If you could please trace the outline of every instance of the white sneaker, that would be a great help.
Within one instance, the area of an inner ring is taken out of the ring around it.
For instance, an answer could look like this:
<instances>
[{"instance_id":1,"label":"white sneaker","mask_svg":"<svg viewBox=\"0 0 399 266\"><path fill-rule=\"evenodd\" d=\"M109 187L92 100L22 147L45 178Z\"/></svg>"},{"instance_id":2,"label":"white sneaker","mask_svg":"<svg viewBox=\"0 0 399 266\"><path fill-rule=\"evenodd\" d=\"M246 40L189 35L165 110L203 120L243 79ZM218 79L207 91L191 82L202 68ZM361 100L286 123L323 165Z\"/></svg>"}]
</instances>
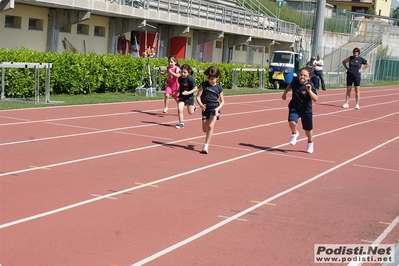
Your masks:
<instances>
[{"instance_id":1,"label":"white sneaker","mask_svg":"<svg viewBox=\"0 0 399 266\"><path fill-rule=\"evenodd\" d=\"M297 141L298 135L299 137L299 133L297 130L296 133L291 135L291 137L289 143L291 145L295 145Z\"/></svg>"},{"instance_id":2,"label":"white sneaker","mask_svg":"<svg viewBox=\"0 0 399 266\"><path fill-rule=\"evenodd\" d=\"M176 125L175 128L178 129L183 129L184 127L184 123L180 123Z\"/></svg>"},{"instance_id":3,"label":"white sneaker","mask_svg":"<svg viewBox=\"0 0 399 266\"><path fill-rule=\"evenodd\" d=\"M355 107L355 109L359 110L360 108L361 107L357 104Z\"/></svg>"},{"instance_id":4,"label":"white sneaker","mask_svg":"<svg viewBox=\"0 0 399 266\"><path fill-rule=\"evenodd\" d=\"M346 109L349 108L349 104L347 103L345 103L342 107Z\"/></svg>"},{"instance_id":5,"label":"white sneaker","mask_svg":"<svg viewBox=\"0 0 399 266\"><path fill-rule=\"evenodd\" d=\"M208 154L208 146L209 145L205 144L202 149L201 152L203 154Z\"/></svg>"},{"instance_id":6,"label":"white sneaker","mask_svg":"<svg viewBox=\"0 0 399 266\"><path fill-rule=\"evenodd\" d=\"M167 113L168 112L168 108L166 106L163 110L163 113Z\"/></svg>"},{"instance_id":7,"label":"white sneaker","mask_svg":"<svg viewBox=\"0 0 399 266\"><path fill-rule=\"evenodd\" d=\"M307 149L306 152L310 154L312 154L314 150L314 143L312 142L309 143L308 141Z\"/></svg>"}]
</instances>

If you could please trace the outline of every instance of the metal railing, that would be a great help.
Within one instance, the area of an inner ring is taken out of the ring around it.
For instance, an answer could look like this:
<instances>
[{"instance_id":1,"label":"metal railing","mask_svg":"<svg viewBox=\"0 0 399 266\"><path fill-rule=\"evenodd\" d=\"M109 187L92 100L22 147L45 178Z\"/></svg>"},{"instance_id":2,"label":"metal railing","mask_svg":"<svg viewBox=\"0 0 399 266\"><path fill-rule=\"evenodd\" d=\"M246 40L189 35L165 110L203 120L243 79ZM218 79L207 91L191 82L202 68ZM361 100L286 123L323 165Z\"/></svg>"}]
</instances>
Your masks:
<instances>
[{"instance_id":1,"label":"metal railing","mask_svg":"<svg viewBox=\"0 0 399 266\"><path fill-rule=\"evenodd\" d=\"M217 4L213 2L201 0L190 0L186 1L180 0L106 0L108 1L117 3L135 8L141 8L149 10L155 10L158 12L163 12L175 14L191 18L195 18L207 21L220 22L218 23L228 24L251 29L265 30L292 35L295 35L297 31L297 26L295 23L287 22L260 12L263 9L259 9L259 12L253 9L243 8L239 6L235 7Z\"/></svg>"}]
</instances>

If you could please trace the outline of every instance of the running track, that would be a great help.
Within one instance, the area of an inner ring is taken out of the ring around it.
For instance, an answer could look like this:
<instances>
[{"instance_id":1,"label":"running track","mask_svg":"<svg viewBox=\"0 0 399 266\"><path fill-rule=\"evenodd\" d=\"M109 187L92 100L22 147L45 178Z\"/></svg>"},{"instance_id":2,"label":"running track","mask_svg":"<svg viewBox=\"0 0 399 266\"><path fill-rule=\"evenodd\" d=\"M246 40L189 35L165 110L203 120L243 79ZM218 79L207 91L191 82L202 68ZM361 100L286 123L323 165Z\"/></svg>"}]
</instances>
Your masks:
<instances>
[{"instance_id":1,"label":"running track","mask_svg":"<svg viewBox=\"0 0 399 266\"><path fill-rule=\"evenodd\" d=\"M221 119L217 123L208 156L199 153L204 140L199 112L189 117L185 111L186 124L183 130L174 129L177 119L175 105L171 102L169 114L162 114L162 101L152 101L10 110L0 111L0 264L4 266L27 265L91 265L96 266L163 265L314 265L314 244L394 244L399 238L399 166L397 156L399 149L399 86L361 88L361 110L342 109L345 90L319 91L319 102L314 105L315 152L307 155L305 134L301 128L298 143L294 146L288 145L290 133L286 119L288 101L281 100L282 91L269 94L226 97Z\"/></svg>"}]
</instances>

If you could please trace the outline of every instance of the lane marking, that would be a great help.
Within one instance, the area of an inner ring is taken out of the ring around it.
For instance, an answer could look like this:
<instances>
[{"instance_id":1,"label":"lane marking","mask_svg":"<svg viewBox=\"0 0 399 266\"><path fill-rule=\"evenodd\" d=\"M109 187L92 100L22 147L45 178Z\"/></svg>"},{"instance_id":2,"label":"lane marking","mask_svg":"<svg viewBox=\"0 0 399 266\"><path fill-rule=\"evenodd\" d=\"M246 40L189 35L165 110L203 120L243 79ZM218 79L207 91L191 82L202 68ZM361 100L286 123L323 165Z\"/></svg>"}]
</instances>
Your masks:
<instances>
[{"instance_id":1,"label":"lane marking","mask_svg":"<svg viewBox=\"0 0 399 266\"><path fill-rule=\"evenodd\" d=\"M231 217L228 216L219 215L216 217L225 218L226 219ZM237 218L234 220L241 221L245 221L246 223L247 219Z\"/></svg>"},{"instance_id":2,"label":"lane marking","mask_svg":"<svg viewBox=\"0 0 399 266\"><path fill-rule=\"evenodd\" d=\"M372 246L378 246L395 227L399 222L399 214L390 224L378 237L371 245ZM363 264L363 262L362 261L356 262L353 261L347 265L350 266L359 266ZM363 257L368 257L366 256L360 256ZM368 259L364 260L367 261L367 260Z\"/></svg>"},{"instance_id":3,"label":"lane marking","mask_svg":"<svg viewBox=\"0 0 399 266\"><path fill-rule=\"evenodd\" d=\"M144 264L154 260L166 254L191 242L205 235L206 235L219 228L246 214L247 213L257 209L262 206L274 200L287 194L304 186L340 168L386 145L393 141L399 139L399 136L387 141L361 154L356 156L333 167L307 180L300 183L269 198L251 207L216 224L200 232L156 253L144 259L132 264L132 266L140 266ZM396 219L397 219L399 223L399 215ZM395 223L393 223L389 226L391 226ZM394 228L392 226L391 230Z\"/></svg>"},{"instance_id":4,"label":"lane marking","mask_svg":"<svg viewBox=\"0 0 399 266\"><path fill-rule=\"evenodd\" d=\"M174 140L173 139L169 138L167 138L156 136L140 134L138 134L126 132L115 131L114 133L121 134L136 136L145 137L155 139L160 139L170 141Z\"/></svg>"},{"instance_id":5,"label":"lane marking","mask_svg":"<svg viewBox=\"0 0 399 266\"><path fill-rule=\"evenodd\" d=\"M257 204L262 202L260 201L251 200L250 202L253 203L257 203ZM270 202L264 204L268 205L275 206L277 205L273 203L268 203Z\"/></svg>"},{"instance_id":6,"label":"lane marking","mask_svg":"<svg viewBox=\"0 0 399 266\"><path fill-rule=\"evenodd\" d=\"M146 127L157 126L157 124L147 124L143 125L139 125L110 129L94 131L95 132L88 132L73 134L41 138L36 138L36 139L16 141L12 142L0 143L0 146L20 144L31 142L42 141L48 140L65 138L82 136L94 134L106 133L116 131ZM280 108L269 109L265 109L253 111L243 112L237 113L223 114L224 117L241 115L271 111L287 109L287 107L278 107ZM346 112L350 111L350 109L340 109L342 110L332 112L314 115L312 116L315 117L324 116L328 116L339 113ZM390 102L383 102L366 106L362 106L362 109L373 106L382 105L386 105L384 104L399 102L399 100L395 100ZM202 118L193 118L191 119L187 119L186 122L191 121L196 121ZM162 123L168 125L177 123L175 120L170 122ZM283 120L276 123L286 123L286 120ZM262 127L269 124L262 124L257 127Z\"/></svg>"},{"instance_id":7,"label":"lane marking","mask_svg":"<svg viewBox=\"0 0 399 266\"><path fill-rule=\"evenodd\" d=\"M238 150L247 151L252 151L249 149L240 148L229 146L219 145L215 144L211 144L212 147L216 147L230 149ZM191 141L189 143L202 145L205 143L201 142L193 142Z\"/></svg>"},{"instance_id":8,"label":"lane marking","mask_svg":"<svg viewBox=\"0 0 399 266\"><path fill-rule=\"evenodd\" d=\"M302 159L307 160L323 162L330 163L335 163L335 161L321 159L309 157L304 157L292 155L286 154L276 153L272 150L266 152L271 155L282 156L286 157ZM299 151L304 153L306 152L304 151Z\"/></svg>"},{"instance_id":9,"label":"lane marking","mask_svg":"<svg viewBox=\"0 0 399 266\"><path fill-rule=\"evenodd\" d=\"M47 170L51 170L51 169L47 167L33 166L29 166L30 168L39 169Z\"/></svg>"},{"instance_id":10,"label":"lane marking","mask_svg":"<svg viewBox=\"0 0 399 266\"><path fill-rule=\"evenodd\" d=\"M381 170L386 171L399 172L399 170L385 168L370 166L363 165L357 164L353 164L353 166L360 167L362 167L372 169Z\"/></svg>"},{"instance_id":11,"label":"lane marking","mask_svg":"<svg viewBox=\"0 0 399 266\"><path fill-rule=\"evenodd\" d=\"M141 185L146 185L147 183L134 182L136 183L134 184ZM149 185L147 186L158 188L158 186L156 185L147 184Z\"/></svg>"},{"instance_id":12,"label":"lane marking","mask_svg":"<svg viewBox=\"0 0 399 266\"><path fill-rule=\"evenodd\" d=\"M360 239L362 240L359 241L369 243L373 243L373 241L367 240Z\"/></svg>"},{"instance_id":13,"label":"lane marking","mask_svg":"<svg viewBox=\"0 0 399 266\"><path fill-rule=\"evenodd\" d=\"M91 196L98 197L102 197L102 195L95 194L91 194ZM107 197L105 198L110 199L116 200L119 198L111 197Z\"/></svg>"},{"instance_id":14,"label":"lane marking","mask_svg":"<svg viewBox=\"0 0 399 266\"><path fill-rule=\"evenodd\" d=\"M87 157L84 158L61 162L48 165L42 167L48 168L86 161L117 155L148 149L166 145L167 144L171 144L178 143L200 138L203 138L203 134L199 136L197 136L161 144L157 144L136 148L120 151ZM375 121L391 116L399 114L399 112L389 114L374 119L370 119L366 121L363 121L338 128L325 132L313 135L314 138L328 134L348 128L357 126L363 124L369 123ZM213 136L223 135L235 132L244 131L250 129L259 128L260 126L252 126L245 128L237 129L228 131L215 133ZM33 168L29 169L25 169L8 172L2 173L0 175L1 176L11 175L21 173L37 170L37 168ZM271 150L279 148L287 145L289 143L285 143L271 148L261 150L262 152ZM268 126L287 122L284 119L283 121L273 122L267 124L261 125L264 126ZM296 141L299 142L308 139L305 137ZM257 155L257 152L252 153ZM240 158L239 156L235 158Z\"/></svg>"}]
</instances>

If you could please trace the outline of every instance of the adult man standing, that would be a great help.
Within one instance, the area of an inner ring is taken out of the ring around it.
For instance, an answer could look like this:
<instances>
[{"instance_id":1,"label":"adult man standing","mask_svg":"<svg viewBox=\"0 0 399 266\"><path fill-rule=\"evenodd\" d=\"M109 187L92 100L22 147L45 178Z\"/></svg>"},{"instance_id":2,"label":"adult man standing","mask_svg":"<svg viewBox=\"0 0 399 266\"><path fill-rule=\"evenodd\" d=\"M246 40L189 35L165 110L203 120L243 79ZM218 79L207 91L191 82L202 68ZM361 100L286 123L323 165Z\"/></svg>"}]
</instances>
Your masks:
<instances>
[{"instance_id":1,"label":"adult man standing","mask_svg":"<svg viewBox=\"0 0 399 266\"><path fill-rule=\"evenodd\" d=\"M324 79L323 72L324 61L322 59L322 55L318 53L317 58L314 62L314 74L318 77L320 78L321 86L324 91L326 90L325 85Z\"/></svg>"},{"instance_id":2,"label":"adult man standing","mask_svg":"<svg viewBox=\"0 0 399 266\"><path fill-rule=\"evenodd\" d=\"M312 55L311 60L305 65L311 69L311 81L315 87L316 90L318 90L320 85L319 86L320 81L319 83L319 79L314 73L314 67L315 67L314 63L316 58L313 56Z\"/></svg>"}]
</instances>

